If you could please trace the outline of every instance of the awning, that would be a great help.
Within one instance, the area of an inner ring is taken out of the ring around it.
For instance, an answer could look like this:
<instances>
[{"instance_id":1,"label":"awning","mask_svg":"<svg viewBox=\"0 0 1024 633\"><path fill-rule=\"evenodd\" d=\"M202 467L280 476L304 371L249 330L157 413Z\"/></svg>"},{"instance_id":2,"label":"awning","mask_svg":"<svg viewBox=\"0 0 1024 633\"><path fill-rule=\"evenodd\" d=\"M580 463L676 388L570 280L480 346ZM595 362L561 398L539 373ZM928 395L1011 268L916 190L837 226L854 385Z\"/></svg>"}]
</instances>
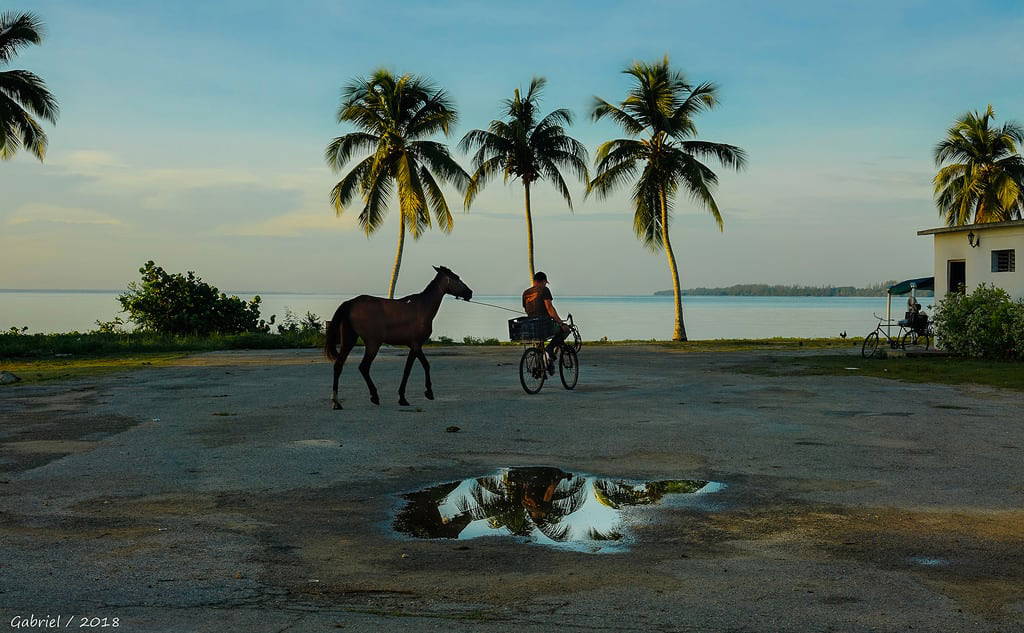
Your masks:
<instances>
[{"instance_id":1,"label":"awning","mask_svg":"<svg viewBox=\"0 0 1024 633\"><path fill-rule=\"evenodd\" d=\"M925 277L921 278L907 280L889 287L888 294L893 295L900 295L910 293L913 287L919 290L934 290L934 277Z\"/></svg>"}]
</instances>

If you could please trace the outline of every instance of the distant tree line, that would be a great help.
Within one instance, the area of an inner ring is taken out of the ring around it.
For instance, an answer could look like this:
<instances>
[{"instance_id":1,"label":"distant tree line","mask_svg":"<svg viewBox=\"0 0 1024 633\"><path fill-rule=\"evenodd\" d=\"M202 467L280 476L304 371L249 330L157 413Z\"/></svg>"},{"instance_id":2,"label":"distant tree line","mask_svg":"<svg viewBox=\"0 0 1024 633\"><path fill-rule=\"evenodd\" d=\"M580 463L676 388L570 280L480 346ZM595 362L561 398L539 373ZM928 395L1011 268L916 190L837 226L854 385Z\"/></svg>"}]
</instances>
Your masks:
<instances>
[{"instance_id":1,"label":"distant tree line","mask_svg":"<svg viewBox=\"0 0 1024 633\"><path fill-rule=\"evenodd\" d=\"M868 297L885 296L889 287L899 282L895 281L886 281L861 288L850 286L806 286L802 285L738 284L727 287L701 287L685 290L685 293L694 296L800 296L825 297ZM656 295L672 295L674 290L661 290L654 293ZM918 296L930 296L932 291L919 291Z\"/></svg>"}]
</instances>

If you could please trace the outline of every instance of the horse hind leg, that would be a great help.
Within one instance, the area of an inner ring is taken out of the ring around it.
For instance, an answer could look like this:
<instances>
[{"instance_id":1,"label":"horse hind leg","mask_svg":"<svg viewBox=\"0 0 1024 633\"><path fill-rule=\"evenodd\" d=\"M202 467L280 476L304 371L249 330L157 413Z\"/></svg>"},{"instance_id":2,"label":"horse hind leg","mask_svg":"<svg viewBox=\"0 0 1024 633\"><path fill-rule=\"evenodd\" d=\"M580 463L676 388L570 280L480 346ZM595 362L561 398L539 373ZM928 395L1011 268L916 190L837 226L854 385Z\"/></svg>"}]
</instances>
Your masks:
<instances>
[{"instance_id":1,"label":"horse hind leg","mask_svg":"<svg viewBox=\"0 0 1024 633\"><path fill-rule=\"evenodd\" d=\"M430 365L421 347L416 350L416 354L420 361L425 373L425 389L424 396L429 400L434 400L434 396L430 374Z\"/></svg>"},{"instance_id":2,"label":"horse hind leg","mask_svg":"<svg viewBox=\"0 0 1024 633\"><path fill-rule=\"evenodd\" d=\"M359 365L359 369L366 383L370 393L370 402L378 406L380 402L378 391L370 376L370 367L380 347L380 343L371 343L367 341L365 344L365 350L363 358Z\"/></svg>"},{"instance_id":3,"label":"horse hind leg","mask_svg":"<svg viewBox=\"0 0 1024 633\"><path fill-rule=\"evenodd\" d=\"M402 378L399 389L399 402L400 406L410 406L410 405L405 396L407 383L411 370L413 362L416 357L416 351L411 347L406 361Z\"/></svg>"},{"instance_id":4,"label":"horse hind leg","mask_svg":"<svg viewBox=\"0 0 1024 633\"><path fill-rule=\"evenodd\" d=\"M333 367L333 380L331 400L333 410L340 410L343 408L338 399L339 380L344 365L349 354L354 346L354 341L351 341L343 339L339 356L334 362Z\"/></svg>"}]
</instances>

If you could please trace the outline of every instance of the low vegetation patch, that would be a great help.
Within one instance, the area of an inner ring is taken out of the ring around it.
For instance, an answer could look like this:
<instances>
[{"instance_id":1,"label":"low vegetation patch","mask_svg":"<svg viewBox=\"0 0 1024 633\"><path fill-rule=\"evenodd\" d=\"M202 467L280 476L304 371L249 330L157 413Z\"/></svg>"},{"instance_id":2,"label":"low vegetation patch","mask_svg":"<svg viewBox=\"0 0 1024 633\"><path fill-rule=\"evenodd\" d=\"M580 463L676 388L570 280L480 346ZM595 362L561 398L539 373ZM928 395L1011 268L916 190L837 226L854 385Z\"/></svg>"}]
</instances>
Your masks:
<instances>
[{"instance_id":1,"label":"low vegetation patch","mask_svg":"<svg viewBox=\"0 0 1024 633\"><path fill-rule=\"evenodd\" d=\"M797 338L775 337L759 339L727 339L697 340L681 342L649 340L611 341L597 341L585 345L606 345L651 344L682 352L722 352L768 350L798 350L849 349L861 347L862 338Z\"/></svg>"},{"instance_id":2,"label":"low vegetation patch","mask_svg":"<svg viewBox=\"0 0 1024 633\"><path fill-rule=\"evenodd\" d=\"M145 369L158 366L172 364L186 354L180 353L126 354L115 356L84 358L20 359L10 359L0 360L0 370L11 372L22 380L10 386L15 386L51 380L64 380L122 371Z\"/></svg>"},{"instance_id":3,"label":"low vegetation patch","mask_svg":"<svg viewBox=\"0 0 1024 633\"><path fill-rule=\"evenodd\" d=\"M250 332L235 334L213 334L204 336L163 334L148 332L105 332L46 334L24 334L11 332L0 335L0 359L33 358L90 357L165 352L195 352L240 349L277 349L318 347L323 345L323 335L315 330L286 331L278 334Z\"/></svg>"}]
</instances>

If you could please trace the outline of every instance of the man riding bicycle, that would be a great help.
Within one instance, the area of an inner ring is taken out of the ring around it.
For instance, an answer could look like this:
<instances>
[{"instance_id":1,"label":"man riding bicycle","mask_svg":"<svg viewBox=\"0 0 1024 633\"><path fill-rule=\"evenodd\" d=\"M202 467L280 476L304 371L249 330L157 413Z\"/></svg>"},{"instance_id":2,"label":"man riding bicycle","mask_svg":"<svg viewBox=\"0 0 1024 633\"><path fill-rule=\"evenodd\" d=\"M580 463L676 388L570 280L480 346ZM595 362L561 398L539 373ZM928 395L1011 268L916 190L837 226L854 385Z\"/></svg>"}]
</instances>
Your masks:
<instances>
[{"instance_id":1,"label":"man riding bicycle","mask_svg":"<svg viewBox=\"0 0 1024 633\"><path fill-rule=\"evenodd\" d=\"M533 278L533 284L523 292L522 299L523 308L528 317L547 317L553 320L558 326L554 335L546 347L548 359L548 371L553 372L555 352L565 340L571 330L562 320L553 306L553 297L547 286L548 282L546 274L538 271Z\"/></svg>"}]
</instances>

